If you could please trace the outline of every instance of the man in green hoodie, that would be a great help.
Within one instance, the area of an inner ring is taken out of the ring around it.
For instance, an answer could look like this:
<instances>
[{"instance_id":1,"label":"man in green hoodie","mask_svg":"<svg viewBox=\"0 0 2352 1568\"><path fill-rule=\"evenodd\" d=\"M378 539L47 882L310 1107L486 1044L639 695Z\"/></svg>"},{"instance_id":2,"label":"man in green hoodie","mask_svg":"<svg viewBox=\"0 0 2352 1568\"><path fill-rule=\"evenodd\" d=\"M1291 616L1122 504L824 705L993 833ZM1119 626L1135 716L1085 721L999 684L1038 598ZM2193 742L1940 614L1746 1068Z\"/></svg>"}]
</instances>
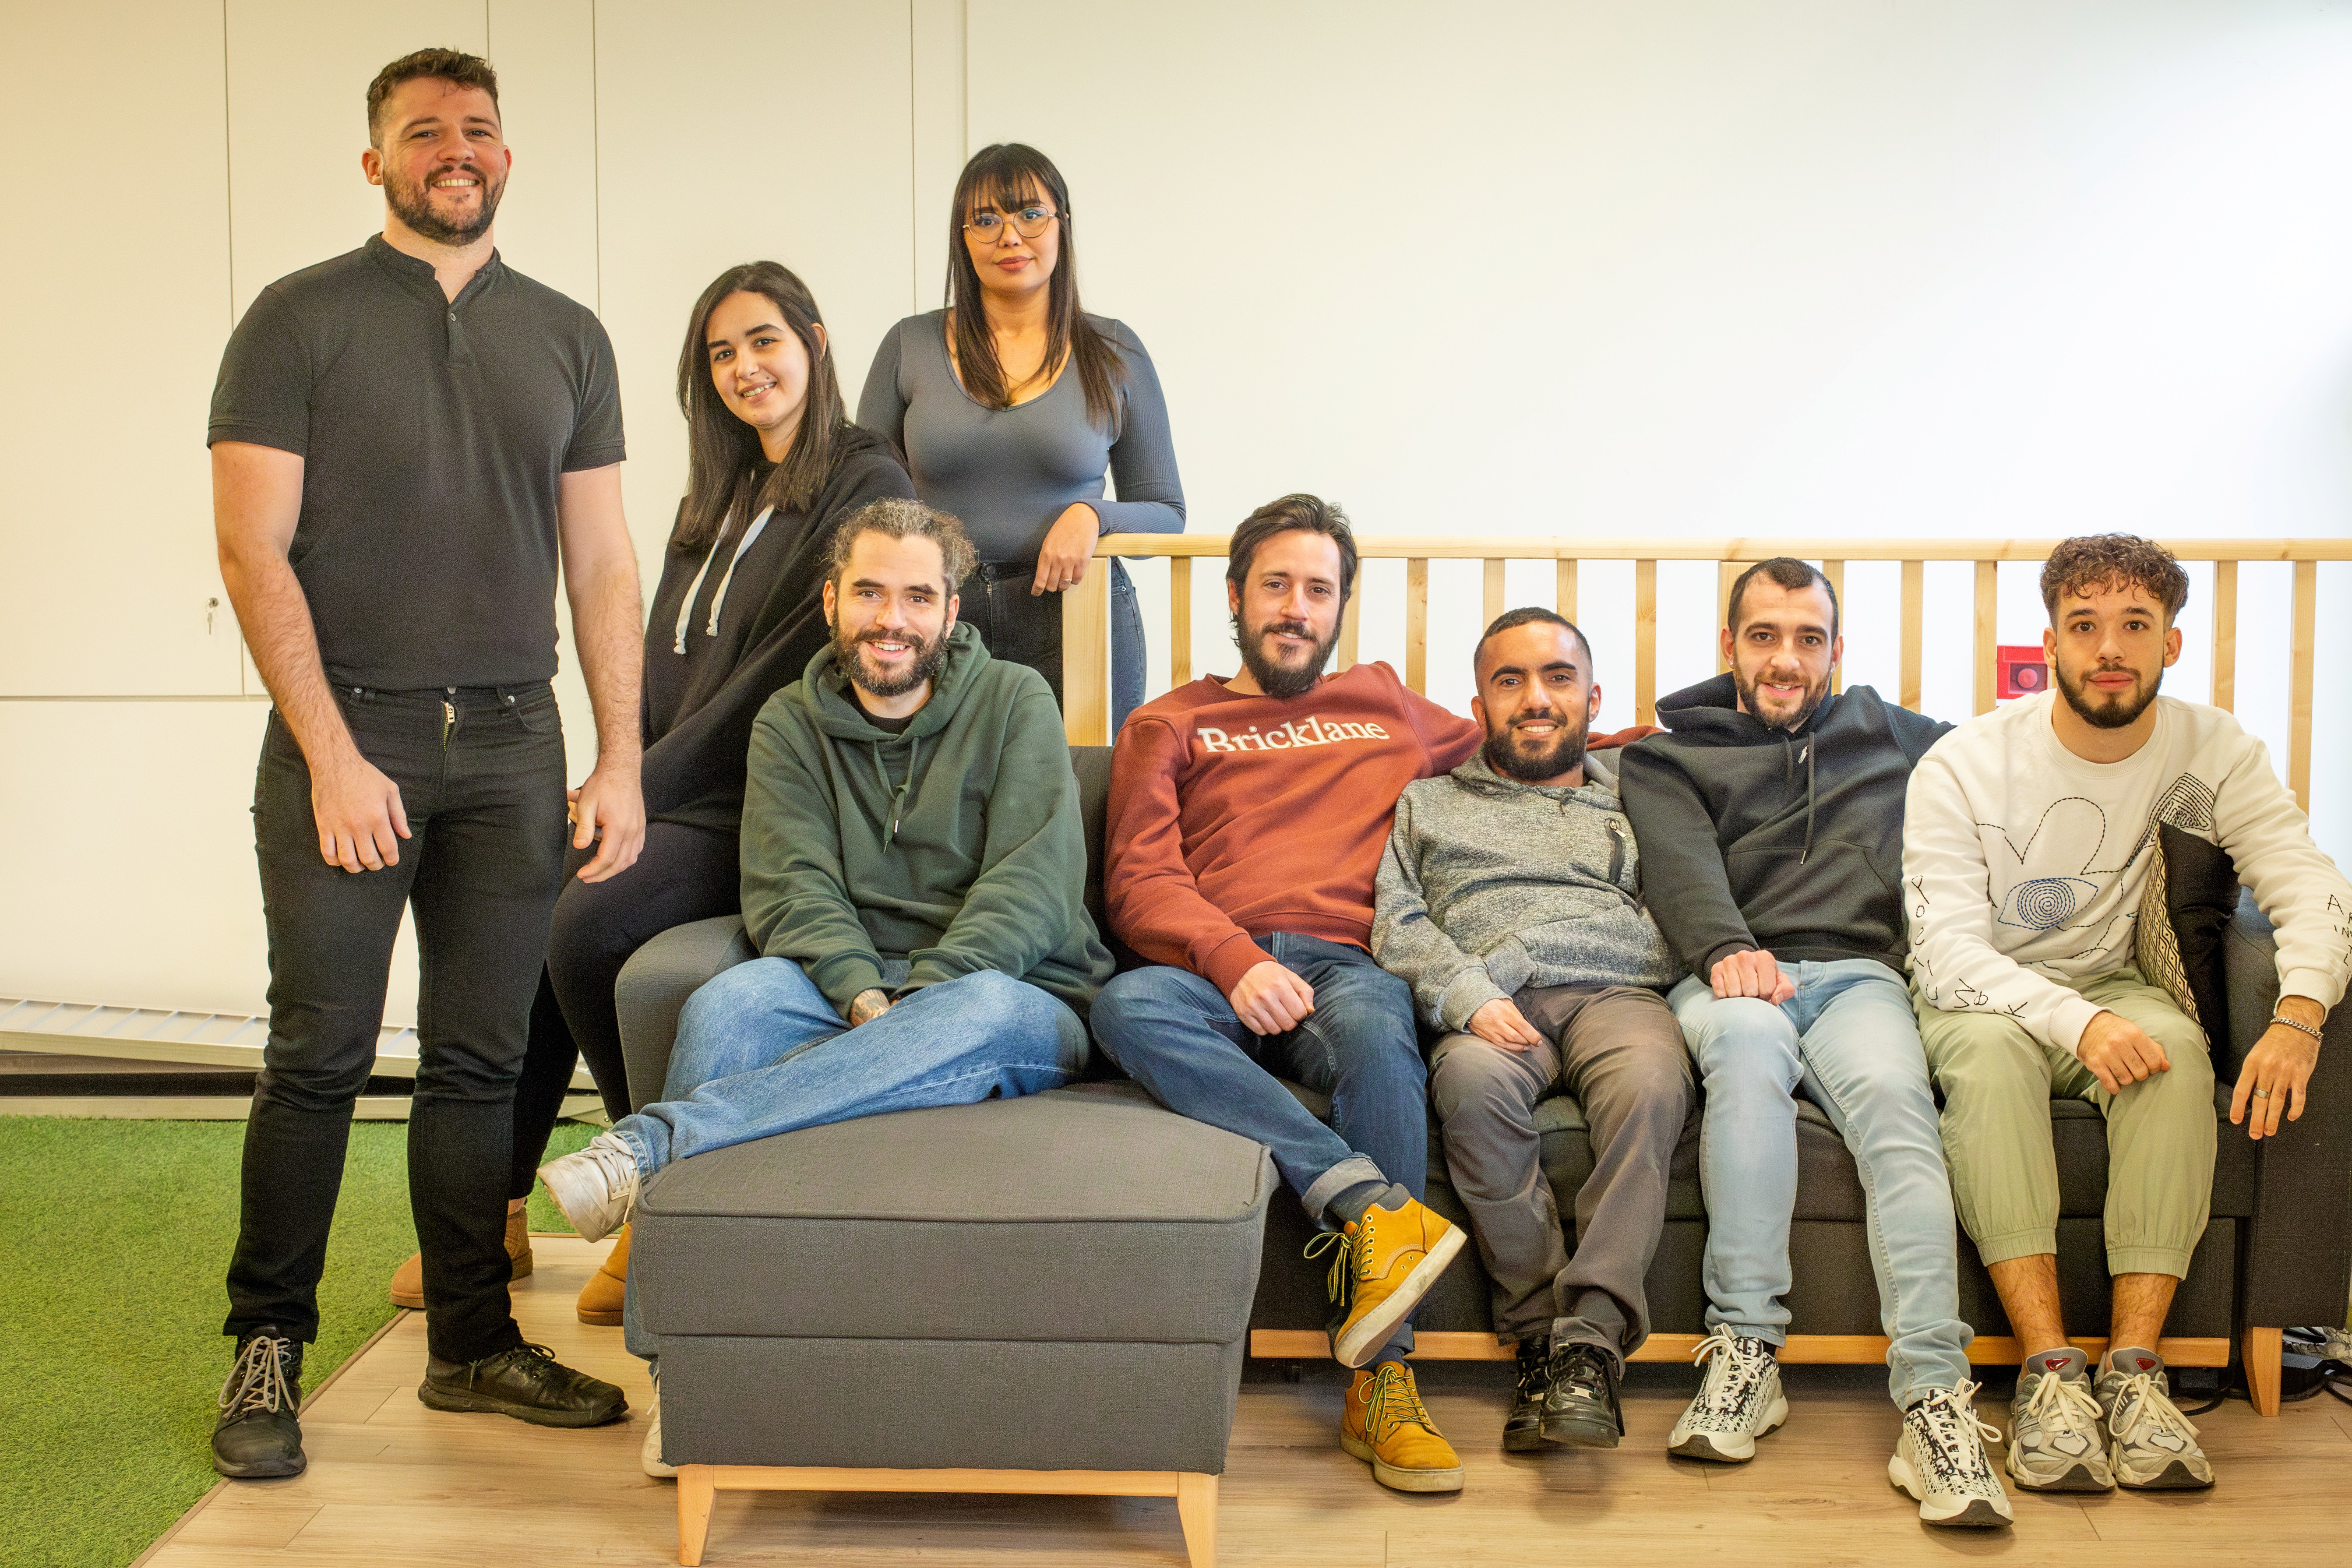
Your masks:
<instances>
[{"instance_id":1,"label":"man in green hoodie","mask_svg":"<svg viewBox=\"0 0 2352 1568\"><path fill-rule=\"evenodd\" d=\"M664 1096L540 1173L581 1235L596 1240L625 1221L642 1181L675 1160L798 1129L901 1110L1027 1094L1066 1084L1084 1069L1088 1047L1084 1015L1113 965L1082 903L1087 861L1076 788L1056 702L1034 669L992 658L970 627L957 625L955 587L971 569L975 552L954 517L895 497L853 512L836 534L824 604L834 641L762 709L752 731L742 828L742 905L749 934L764 956L725 972L694 994L683 1012Z\"/></svg>"}]
</instances>

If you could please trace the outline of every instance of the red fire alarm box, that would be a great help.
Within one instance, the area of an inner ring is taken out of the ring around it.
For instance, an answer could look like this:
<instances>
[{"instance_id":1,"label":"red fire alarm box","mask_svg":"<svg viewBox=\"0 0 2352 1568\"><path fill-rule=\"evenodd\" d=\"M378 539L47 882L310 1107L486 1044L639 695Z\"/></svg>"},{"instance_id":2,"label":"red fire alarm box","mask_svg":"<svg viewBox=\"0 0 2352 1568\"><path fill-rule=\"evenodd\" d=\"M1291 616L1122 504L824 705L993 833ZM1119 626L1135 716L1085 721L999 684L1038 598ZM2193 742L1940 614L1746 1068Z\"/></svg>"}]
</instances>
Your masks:
<instances>
[{"instance_id":1,"label":"red fire alarm box","mask_svg":"<svg viewBox=\"0 0 2352 1568\"><path fill-rule=\"evenodd\" d=\"M1998 685L1997 694L2000 699L2012 699L2037 694L2050 689L2051 678L2042 646L2000 646L1997 647Z\"/></svg>"}]
</instances>

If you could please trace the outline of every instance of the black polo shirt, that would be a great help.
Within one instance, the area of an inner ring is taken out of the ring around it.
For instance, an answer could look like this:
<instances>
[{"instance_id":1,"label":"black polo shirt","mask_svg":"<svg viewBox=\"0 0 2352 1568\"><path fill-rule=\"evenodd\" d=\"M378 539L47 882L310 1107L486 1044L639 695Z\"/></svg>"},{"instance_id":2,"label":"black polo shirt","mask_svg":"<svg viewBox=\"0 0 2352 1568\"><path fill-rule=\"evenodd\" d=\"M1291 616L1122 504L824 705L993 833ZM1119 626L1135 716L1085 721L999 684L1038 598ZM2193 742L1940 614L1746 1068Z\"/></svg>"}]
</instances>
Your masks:
<instances>
[{"instance_id":1,"label":"black polo shirt","mask_svg":"<svg viewBox=\"0 0 2352 1568\"><path fill-rule=\"evenodd\" d=\"M289 558L305 594L331 682L395 689L528 684L555 674L559 475L618 463L625 454L614 354L603 327L586 308L504 266L495 254L450 304L426 262L395 250L378 235L359 250L286 277L261 291L236 327L226 351L211 407L207 444L231 439L277 447L305 458L300 514Z\"/></svg>"}]
</instances>

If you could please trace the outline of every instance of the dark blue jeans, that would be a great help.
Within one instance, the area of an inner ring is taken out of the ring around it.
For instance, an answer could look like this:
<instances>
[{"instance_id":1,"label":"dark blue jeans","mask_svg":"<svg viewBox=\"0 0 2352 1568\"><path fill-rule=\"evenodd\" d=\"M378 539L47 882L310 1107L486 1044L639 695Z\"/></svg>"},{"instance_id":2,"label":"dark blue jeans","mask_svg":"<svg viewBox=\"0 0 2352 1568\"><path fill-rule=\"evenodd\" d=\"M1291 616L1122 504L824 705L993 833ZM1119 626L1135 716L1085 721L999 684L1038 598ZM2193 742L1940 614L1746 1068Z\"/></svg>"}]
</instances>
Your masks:
<instances>
[{"instance_id":1,"label":"dark blue jeans","mask_svg":"<svg viewBox=\"0 0 2352 1568\"><path fill-rule=\"evenodd\" d=\"M1426 1079L1409 988L1356 946L1278 931L1259 939L1261 947L1314 988L1316 1008L1297 1027L1277 1036L1258 1036L1248 1030L1213 984L1181 968L1154 966L1116 975L1094 1001L1090 1025L1105 1051L1162 1103L1181 1114L1258 1142L1270 1151L1282 1175L1317 1223L1328 1226L1330 1201L1359 1183L1383 1179L1404 1186L1418 1200L1425 1194L1429 1134ZM1276 1079L1277 1074L1331 1098L1331 1126L1318 1121ZM1402 1353L1413 1343L1408 1322L1380 1353Z\"/></svg>"},{"instance_id":2,"label":"dark blue jeans","mask_svg":"<svg viewBox=\"0 0 2352 1568\"><path fill-rule=\"evenodd\" d=\"M1032 595L1034 562L1023 563L982 563L959 590L959 620L972 626L992 657L1033 667L1045 676L1059 705L1064 699L1063 605L1059 593ZM1127 716L1144 700L1146 661L1141 618L1132 579L1119 561L1097 562L1110 572L1111 690L1111 733L1115 736Z\"/></svg>"},{"instance_id":3,"label":"dark blue jeans","mask_svg":"<svg viewBox=\"0 0 2352 1568\"><path fill-rule=\"evenodd\" d=\"M1356 946L1281 931L1261 939L1261 946L1315 989L1316 1009L1297 1027L1278 1036L1250 1033L1212 983L1180 968L1155 966L1116 975L1095 1002L1091 1024L1100 1044L1123 1069L1171 1110L1266 1145L1283 1176L1318 1224L1331 1198L1362 1181L1385 1179L1421 1197L1425 1185L1428 1134L1426 1080L1408 987ZM1327 1128L1275 1079L1279 1075L1331 1098L1332 1123Z\"/></svg>"}]
</instances>

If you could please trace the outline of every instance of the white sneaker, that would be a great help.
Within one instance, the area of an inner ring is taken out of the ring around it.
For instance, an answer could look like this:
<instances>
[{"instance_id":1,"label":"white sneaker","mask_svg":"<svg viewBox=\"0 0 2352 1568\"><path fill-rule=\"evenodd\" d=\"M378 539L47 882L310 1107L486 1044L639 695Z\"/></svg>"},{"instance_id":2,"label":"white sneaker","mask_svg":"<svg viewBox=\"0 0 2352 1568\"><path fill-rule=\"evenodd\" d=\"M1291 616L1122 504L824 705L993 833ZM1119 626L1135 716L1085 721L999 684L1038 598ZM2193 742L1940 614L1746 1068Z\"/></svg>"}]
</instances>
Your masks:
<instances>
[{"instance_id":1,"label":"white sneaker","mask_svg":"<svg viewBox=\"0 0 2352 1568\"><path fill-rule=\"evenodd\" d=\"M641 1468L646 1476L658 1479L675 1479L678 1468L664 1461L663 1457L659 1398L659 1374L657 1367L652 1376L652 1391L646 1405L645 1420L646 1428L640 1453Z\"/></svg>"},{"instance_id":2,"label":"white sneaker","mask_svg":"<svg viewBox=\"0 0 2352 1568\"><path fill-rule=\"evenodd\" d=\"M1901 1434L1887 1469L1890 1481L1919 1502L1919 1516L1925 1523L1947 1527L2000 1527L2013 1523L2012 1510L1984 1447L1986 1439L1999 1440L2000 1430L1978 1418L1971 1401L1979 1385L1965 1380L1951 1389L1934 1389L1904 1413Z\"/></svg>"},{"instance_id":3,"label":"white sneaker","mask_svg":"<svg viewBox=\"0 0 2352 1568\"><path fill-rule=\"evenodd\" d=\"M2198 1428L2171 1402L2163 1361L2148 1352L2129 1352L2127 1365L2119 1365L2114 1353L2107 1358L2095 1391L2112 1440L2109 1459L2116 1481L2123 1487L2139 1489L2200 1489L2214 1485L2213 1470L2197 1441Z\"/></svg>"},{"instance_id":4,"label":"white sneaker","mask_svg":"<svg viewBox=\"0 0 2352 1568\"><path fill-rule=\"evenodd\" d=\"M583 1149L541 1166L537 1173L557 1206L584 1240L594 1243L615 1231L628 1219L640 1183L638 1158L634 1145L619 1132L608 1131L596 1134Z\"/></svg>"},{"instance_id":5,"label":"white sneaker","mask_svg":"<svg viewBox=\"0 0 2352 1568\"><path fill-rule=\"evenodd\" d=\"M2068 1347L2032 1356L2023 1365L2011 1405L2011 1430L2004 1466L2010 1476L2021 1488L2033 1490L2105 1492L2114 1488L2100 1405L2094 1395L2084 1352Z\"/></svg>"},{"instance_id":6,"label":"white sneaker","mask_svg":"<svg viewBox=\"0 0 2352 1568\"><path fill-rule=\"evenodd\" d=\"M1698 1345L1694 1361L1707 1365L1702 1385L1669 1435L1668 1452L1681 1457L1724 1462L1745 1462L1754 1457L1757 1439L1786 1422L1788 1409L1772 1346L1759 1337L1733 1335L1718 1328Z\"/></svg>"}]
</instances>

